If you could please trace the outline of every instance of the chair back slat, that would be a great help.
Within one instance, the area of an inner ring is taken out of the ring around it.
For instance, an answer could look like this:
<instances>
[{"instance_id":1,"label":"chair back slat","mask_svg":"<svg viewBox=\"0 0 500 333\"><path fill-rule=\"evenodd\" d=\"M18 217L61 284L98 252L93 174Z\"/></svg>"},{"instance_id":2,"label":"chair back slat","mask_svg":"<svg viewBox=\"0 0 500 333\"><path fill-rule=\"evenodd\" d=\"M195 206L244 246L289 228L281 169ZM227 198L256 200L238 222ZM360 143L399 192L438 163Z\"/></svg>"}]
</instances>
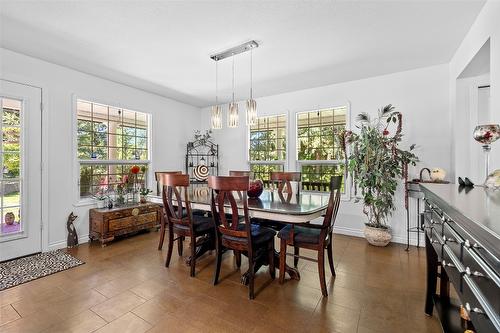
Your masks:
<instances>
[{"instance_id":1,"label":"chair back slat","mask_svg":"<svg viewBox=\"0 0 500 333\"><path fill-rule=\"evenodd\" d=\"M160 196L162 192L163 186L163 184L161 178L163 174L182 174L182 171L155 171L155 180L157 183L157 195Z\"/></svg>"},{"instance_id":2,"label":"chair back slat","mask_svg":"<svg viewBox=\"0 0 500 333\"><path fill-rule=\"evenodd\" d=\"M297 189L297 194L299 193L300 189L301 176L301 172L271 172L270 177L271 181L278 184L278 193L282 193L286 187L286 193L291 194L293 193L291 182L298 182Z\"/></svg>"},{"instance_id":3,"label":"chair back slat","mask_svg":"<svg viewBox=\"0 0 500 333\"><path fill-rule=\"evenodd\" d=\"M165 174L159 175L163 185L162 197L167 217L173 223L191 226L191 213L190 204L188 196L189 175L175 174L169 173L171 174ZM186 211L185 217L183 213L183 201ZM184 198L182 197L181 192L184 192Z\"/></svg>"},{"instance_id":4,"label":"chair back slat","mask_svg":"<svg viewBox=\"0 0 500 333\"><path fill-rule=\"evenodd\" d=\"M250 223L248 216L247 192L249 184L249 176L209 176L208 181L208 185L212 190L212 194L211 203L213 216L216 217L216 224L222 234L235 237L249 237ZM243 204L244 217L243 221L240 220L237 203L233 193L234 191L238 191L242 193L241 201ZM225 208L228 203L231 210L231 218L228 219L225 212ZM245 228L242 230L239 226L240 222L245 222Z\"/></svg>"},{"instance_id":5,"label":"chair back slat","mask_svg":"<svg viewBox=\"0 0 500 333\"><path fill-rule=\"evenodd\" d=\"M250 180L254 178L254 173L251 171L238 171L232 170L230 171L229 172L229 176L248 176Z\"/></svg>"},{"instance_id":6,"label":"chair back slat","mask_svg":"<svg viewBox=\"0 0 500 333\"><path fill-rule=\"evenodd\" d=\"M326 213L325 217L323 221L323 228L327 228L329 233L334 225L340 205L341 189L342 182L343 176L332 176L330 180L330 191L328 207Z\"/></svg>"}]
</instances>

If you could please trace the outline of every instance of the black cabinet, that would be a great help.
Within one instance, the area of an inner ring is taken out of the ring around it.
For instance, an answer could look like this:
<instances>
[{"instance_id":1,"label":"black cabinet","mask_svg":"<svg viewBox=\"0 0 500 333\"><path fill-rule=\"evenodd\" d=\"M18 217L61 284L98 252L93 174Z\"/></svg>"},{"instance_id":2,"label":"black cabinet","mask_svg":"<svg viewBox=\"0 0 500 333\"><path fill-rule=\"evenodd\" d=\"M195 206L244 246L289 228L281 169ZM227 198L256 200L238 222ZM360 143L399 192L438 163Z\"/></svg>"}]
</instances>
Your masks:
<instances>
[{"instance_id":1,"label":"black cabinet","mask_svg":"<svg viewBox=\"0 0 500 333\"><path fill-rule=\"evenodd\" d=\"M497 232L500 228L500 207L497 202L486 202L490 199L483 188L475 188L471 191L461 193L457 186L449 184L440 188L427 185L421 186L425 196L425 210L423 214L426 243L427 265L428 265L426 313L432 315L433 305L437 309L445 332L461 332L458 305L462 305L466 309L477 332L500 332L500 256L500 239ZM454 304L449 295L449 284L453 286L459 297L459 304ZM439 293L436 293L438 283L440 284Z\"/></svg>"}]
</instances>

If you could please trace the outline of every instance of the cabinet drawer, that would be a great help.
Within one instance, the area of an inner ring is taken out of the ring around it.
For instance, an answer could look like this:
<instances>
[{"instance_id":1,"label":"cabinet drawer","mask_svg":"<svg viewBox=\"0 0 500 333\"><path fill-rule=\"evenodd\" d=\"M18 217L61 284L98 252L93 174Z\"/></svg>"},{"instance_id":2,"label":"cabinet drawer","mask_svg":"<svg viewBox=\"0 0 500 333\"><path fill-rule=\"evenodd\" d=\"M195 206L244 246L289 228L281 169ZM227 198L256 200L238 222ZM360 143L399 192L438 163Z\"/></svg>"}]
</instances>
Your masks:
<instances>
[{"instance_id":1,"label":"cabinet drawer","mask_svg":"<svg viewBox=\"0 0 500 333\"><path fill-rule=\"evenodd\" d=\"M477 287L488 301L491 306L496 312L497 314L500 313L500 279L496 273L487 265L479 257L472 248L464 248L463 254L464 276L467 276L469 280L473 281Z\"/></svg>"},{"instance_id":2,"label":"cabinet drawer","mask_svg":"<svg viewBox=\"0 0 500 333\"><path fill-rule=\"evenodd\" d=\"M109 231L113 231L125 228L127 228L148 223L157 221L157 212L152 212L144 214L135 216L131 216L117 219L109 220Z\"/></svg>"},{"instance_id":3,"label":"cabinet drawer","mask_svg":"<svg viewBox=\"0 0 500 333\"><path fill-rule=\"evenodd\" d=\"M491 332L491 333L500 331L500 322L497 311L490 306L483 293L479 288L475 280L464 274L463 281L462 301L469 314L474 326L478 332Z\"/></svg>"},{"instance_id":4,"label":"cabinet drawer","mask_svg":"<svg viewBox=\"0 0 500 333\"><path fill-rule=\"evenodd\" d=\"M465 271L460 260L456 257L451 249L448 245L443 245L442 258L442 265L446 272L450 280L454 286L460 286L462 273Z\"/></svg>"},{"instance_id":5,"label":"cabinet drawer","mask_svg":"<svg viewBox=\"0 0 500 333\"><path fill-rule=\"evenodd\" d=\"M445 222L443 226L443 243L446 244L453 253L458 260L462 260L462 245L464 241L461 236L457 233L455 231L451 225L447 222Z\"/></svg>"}]
</instances>

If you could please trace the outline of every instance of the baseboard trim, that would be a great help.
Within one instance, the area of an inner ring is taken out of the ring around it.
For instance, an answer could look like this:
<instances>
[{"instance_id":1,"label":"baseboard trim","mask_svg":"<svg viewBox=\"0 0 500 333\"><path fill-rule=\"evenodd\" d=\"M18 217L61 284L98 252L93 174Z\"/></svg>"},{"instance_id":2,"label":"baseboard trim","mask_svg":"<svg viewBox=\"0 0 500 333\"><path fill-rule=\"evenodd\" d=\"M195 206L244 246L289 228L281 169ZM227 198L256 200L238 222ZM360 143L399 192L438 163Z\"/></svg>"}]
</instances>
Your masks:
<instances>
[{"instance_id":1,"label":"baseboard trim","mask_svg":"<svg viewBox=\"0 0 500 333\"><path fill-rule=\"evenodd\" d=\"M67 240L63 240L61 241L50 243L48 249L49 251L54 250L65 248L67 247ZM81 236L78 239L79 244L86 243L89 241L89 234Z\"/></svg>"},{"instance_id":2,"label":"baseboard trim","mask_svg":"<svg viewBox=\"0 0 500 333\"><path fill-rule=\"evenodd\" d=\"M334 229L334 233L362 238L364 238L363 230L345 227L335 226ZM401 244L407 244L407 240L405 236L393 236L391 242ZM417 238L414 232L410 236L410 245L417 246ZM420 247L425 247L424 236L425 235L421 235L420 238L420 244L419 242Z\"/></svg>"}]
</instances>

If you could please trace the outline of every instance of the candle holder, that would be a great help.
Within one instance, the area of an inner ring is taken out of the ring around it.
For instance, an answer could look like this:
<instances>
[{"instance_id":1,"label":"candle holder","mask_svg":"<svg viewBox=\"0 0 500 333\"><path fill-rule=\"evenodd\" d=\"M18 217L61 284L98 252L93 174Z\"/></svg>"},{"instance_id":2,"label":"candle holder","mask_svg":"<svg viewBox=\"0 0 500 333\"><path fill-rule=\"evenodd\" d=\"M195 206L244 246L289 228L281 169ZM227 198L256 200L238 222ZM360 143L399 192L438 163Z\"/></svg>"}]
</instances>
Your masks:
<instances>
[{"instance_id":1,"label":"candle holder","mask_svg":"<svg viewBox=\"0 0 500 333\"><path fill-rule=\"evenodd\" d=\"M475 140L482 144L483 149L485 156L485 179L489 176L489 154L491 150L491 144L497 140L500 136L500 124L487 124L485 125L479 125L475 127L473 134Z\"/></svg>"}]
</instances>

